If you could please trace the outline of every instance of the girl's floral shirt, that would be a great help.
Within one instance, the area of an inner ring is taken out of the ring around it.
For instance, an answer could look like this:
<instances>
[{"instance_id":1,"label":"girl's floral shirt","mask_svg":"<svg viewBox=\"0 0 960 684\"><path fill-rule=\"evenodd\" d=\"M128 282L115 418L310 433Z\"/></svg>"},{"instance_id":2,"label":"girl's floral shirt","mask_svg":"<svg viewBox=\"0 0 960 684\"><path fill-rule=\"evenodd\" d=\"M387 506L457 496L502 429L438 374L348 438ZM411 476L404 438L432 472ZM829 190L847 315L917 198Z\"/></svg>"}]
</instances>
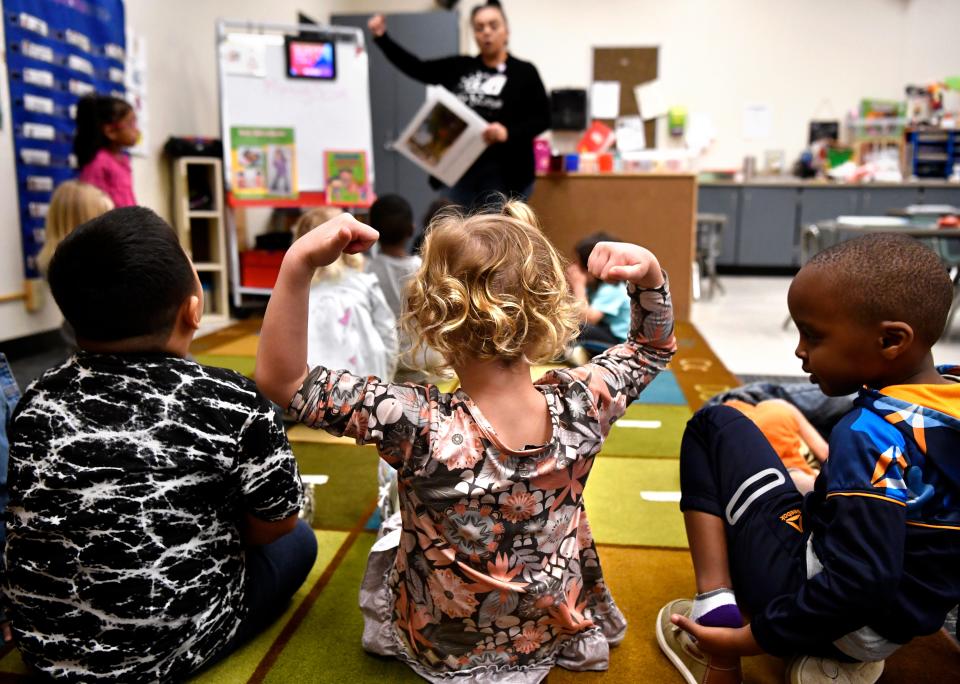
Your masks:
<instances>
[{"instance_id":1,"label":"girl's floral shirt","mask_svg":"<svg viewBox=\"0 0 960 684\"><path fill-rule=\"evenodd\" d=\"M544 395L554 429L550 442L516 451L505 446L477 406L465 392L441 393L433 386L390 384L320 367L314 369L294 397L289 410L305 425L377 444L381 457L398 470L402 528L396 560L386 580L392 592L394 632L404 652L424 667L438 673L502 667L513 668L552 662L560 646L571 636L602 623L613 606L603 578L582 495L595 458L613 422L667 364L676 349L670 295L666 284L656 289L629 288L632 306L631 337L579 368L551 371L535 384Z\"/></svg>"}]
</instances>

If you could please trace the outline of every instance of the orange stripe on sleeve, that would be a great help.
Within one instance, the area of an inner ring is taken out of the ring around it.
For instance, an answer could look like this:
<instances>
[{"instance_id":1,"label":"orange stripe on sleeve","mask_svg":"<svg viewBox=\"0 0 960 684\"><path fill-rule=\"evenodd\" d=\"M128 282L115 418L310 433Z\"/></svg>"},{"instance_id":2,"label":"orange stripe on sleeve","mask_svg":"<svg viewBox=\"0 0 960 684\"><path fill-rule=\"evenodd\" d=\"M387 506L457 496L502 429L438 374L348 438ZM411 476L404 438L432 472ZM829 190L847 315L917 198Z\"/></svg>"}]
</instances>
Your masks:
<instances>
[{"instance_id":1,"label":"orange stripe on sleeve","mask_svg":"<svg viewBox=\"0 0 960 684\"><path fill-rule=\"evenodd\" d=\"M827 494L827 498L835 496L856 496L873 498L894 503L898 505L906 507L905 503L895 499L881 495L863 492L832 492Z\"/></svg>"}]
</instances>

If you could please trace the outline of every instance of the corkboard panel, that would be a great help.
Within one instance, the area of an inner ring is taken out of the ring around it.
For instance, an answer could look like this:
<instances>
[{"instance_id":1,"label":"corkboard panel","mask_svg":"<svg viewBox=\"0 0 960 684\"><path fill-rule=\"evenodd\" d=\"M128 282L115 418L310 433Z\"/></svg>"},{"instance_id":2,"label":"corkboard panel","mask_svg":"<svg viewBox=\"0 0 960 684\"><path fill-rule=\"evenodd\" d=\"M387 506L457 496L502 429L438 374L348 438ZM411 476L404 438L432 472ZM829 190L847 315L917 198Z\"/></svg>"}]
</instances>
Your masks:
<instances>
[{"instance_id":1,"label":"corkboard panel","mask_svg":"<svg viewBox=\"0 0 960 684\"><path fill-rule=\"evenodd\" d=\"M692 300L692 266L695 251L696 179L693 174L660 175L638 174L570 174L541 176L537 179L530 202L538 215L545 231L556 246L569 259L574 259L573 247L581 238L598 231L607 232L625 241L637 243L653 251L669 275L676 319L688 322Z\"/></svg>"},{"instance_id":2,"label":"corkboard panel","mask_svg":"<svg viewBox=\"0 0 960 684\"><path fill-rule=\"evenodd\" d=\"M658 75L658 47L594 47L593 52L593 81L619 81L621 85L620 96L620 116L638 115L638 109L633 90L635 86L657 79ZM648 148L656 148L656 120L645 121L645 133ZM613 120L603 120L613 128Z\"/></svg>"}]
</instances>

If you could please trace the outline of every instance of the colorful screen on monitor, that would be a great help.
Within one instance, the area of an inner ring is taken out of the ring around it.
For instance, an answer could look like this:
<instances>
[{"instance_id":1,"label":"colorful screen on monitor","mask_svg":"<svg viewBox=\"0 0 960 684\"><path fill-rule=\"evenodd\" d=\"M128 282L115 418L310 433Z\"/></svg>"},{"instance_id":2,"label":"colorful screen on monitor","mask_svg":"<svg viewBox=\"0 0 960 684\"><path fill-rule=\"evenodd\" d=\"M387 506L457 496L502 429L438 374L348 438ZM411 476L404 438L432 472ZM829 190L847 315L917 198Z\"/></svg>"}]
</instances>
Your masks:
<instances>
[{"instance_id":1,"label":"colorful screen on monitor","mask_svg":"<svg viewBox=\"0 0 960 684\"><path fill-rule=\"evenodd\" d=\"M335 46L334 42L299 39L289 37L285 40L287 68L287 76L293 78L304 78L332 80L336 78Z\"/></svg>"}]
</instances>

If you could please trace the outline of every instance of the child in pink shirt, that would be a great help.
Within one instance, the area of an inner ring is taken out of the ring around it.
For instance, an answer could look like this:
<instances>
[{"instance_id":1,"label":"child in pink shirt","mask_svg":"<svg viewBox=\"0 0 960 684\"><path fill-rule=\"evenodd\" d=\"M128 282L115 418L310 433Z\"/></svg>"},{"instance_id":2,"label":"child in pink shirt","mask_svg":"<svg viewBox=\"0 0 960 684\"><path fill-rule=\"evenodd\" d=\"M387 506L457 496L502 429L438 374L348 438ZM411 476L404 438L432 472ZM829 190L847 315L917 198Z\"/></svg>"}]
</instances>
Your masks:
<instances>
[{"instance_id":1,"label":"child in pink shirt","mask_svg":"<svg viewBox=\"0 0 960 684\"><path fill-rule=\"evenodd\" d=\"M77 125L73 147L80 173L78 179L97 187L110 197L116 207L131 206L137 204L133 191L130 161L125 149L136 144L141 134L137 126L137 117L130 104L113 96L89 95L78 100L76 119Z\"/></svg>"},{"instance_id":2,"label":"child in pink shirt","mask_svg":"<svg viewBox=\"0 0 960 684\"><path fill-rule=\"evenodd\" d=\"M431 385L397 384L307 364L307 317L311 273L345 253L369 249L379 234L346 213L309 232L287 251L263 324L255 374L261 390L306 425L377 445L382 458L398 471L400 514L386 523L369 559L359 599L365 619L363 647L373 653L397 657L430 682L540 682L555 664L570 670L606 670L611 646L623 639L627 623L606 586L582 495L596 456L613 423L670 359L675 349L672 309L665 275L649 250L623 243L601 242L594 249L587 268L599 280L627 283L633 315L628 339L578 368L556 371L533 383L530 366L556 357L578 330L579 310L565 283L563 260L540 230L530 208L510 201L499 214L445 215L433 222L425 242L421 267L408 287L405 323L416 339L441 353L460 378L460 389L450 395Z\"/></svg>"}]
</instances>

